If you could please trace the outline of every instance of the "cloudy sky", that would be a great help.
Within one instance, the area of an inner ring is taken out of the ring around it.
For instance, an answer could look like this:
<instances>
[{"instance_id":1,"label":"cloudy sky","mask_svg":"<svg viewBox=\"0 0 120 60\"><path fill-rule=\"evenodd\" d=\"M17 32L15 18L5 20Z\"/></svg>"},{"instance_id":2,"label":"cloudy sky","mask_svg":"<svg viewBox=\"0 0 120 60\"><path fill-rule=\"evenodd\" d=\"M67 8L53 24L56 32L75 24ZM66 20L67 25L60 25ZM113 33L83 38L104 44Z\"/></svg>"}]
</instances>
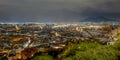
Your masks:
<instances>
[{"instance_id":1,"label":"cloudy sky","mask_svg":"<svg viewBox=\"0 0 120 60\"><path fill-rule=\"evenodd\" d=\"M55 22L59 22L63 21L68 22L72 22L80 20L89 16L100 16L115 17L119 17L120 15L120 0L0 0L0 21L3 22L7 22L5 21L12 22L53 22L51 21Z\"/></svg>"}]
</instances>

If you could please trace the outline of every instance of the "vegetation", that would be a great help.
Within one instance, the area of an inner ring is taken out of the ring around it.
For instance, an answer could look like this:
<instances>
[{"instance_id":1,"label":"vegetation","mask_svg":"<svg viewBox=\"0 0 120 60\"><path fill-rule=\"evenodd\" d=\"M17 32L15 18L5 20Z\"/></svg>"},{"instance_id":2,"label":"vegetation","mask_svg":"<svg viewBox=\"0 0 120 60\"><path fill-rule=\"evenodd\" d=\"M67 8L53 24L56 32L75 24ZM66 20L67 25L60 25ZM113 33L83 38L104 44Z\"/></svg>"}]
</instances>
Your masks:
<instances>
[{"instance_id":1,"label":"vegetation","mask_svg":"<svg viewBox=\"0 0 120 60\"><path fill-rule=\"evenodd\" d=\"M53 60L52 56L51 56L47 54L44 54L44 53L40 55L37 55L33 58L30 60Z\"/></svg>"},{"instance_id":2,"label":"vegetation","mask_svg":"<svg viewBox=\"0 0 120 60\"><path fill-rule=\"evenodd\" d=\"M61 52L62 53L58 55L58 59L61 60L119 60L120 58L120 33L118 36L118 39L114 45L103 45L99 43L95 42L83 42L76 44L69 43L66 49L65 50ZM55 60L57 59L53 59L50 55L39 55L41 56L37 56L32 59L33 60Z\"/></svg>"}]
</instances>

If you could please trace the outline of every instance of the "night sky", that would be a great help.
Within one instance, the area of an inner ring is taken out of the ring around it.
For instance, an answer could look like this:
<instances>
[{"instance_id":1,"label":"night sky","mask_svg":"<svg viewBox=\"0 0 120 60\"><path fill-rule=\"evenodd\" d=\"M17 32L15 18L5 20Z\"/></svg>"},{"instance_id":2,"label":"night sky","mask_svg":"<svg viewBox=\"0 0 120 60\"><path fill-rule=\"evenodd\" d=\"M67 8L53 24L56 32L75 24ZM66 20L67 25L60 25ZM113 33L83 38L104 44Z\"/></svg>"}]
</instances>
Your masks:
<instances>
[{"instance_id":1,"label":"night sky","mask_svg":"<svg viewBox=\"0 0 120 60\"><path fill-rule=\"evenodd\" d=\"M101 16L106 18L115 19L119 20L120 14L120 0L0 0L0 22L73 22L86 21L84 20L89 21L89 19L85 19L85 18L94 17L99 17L97 16L101 17ZM96 19L95 20L93 19L92 21L95 21ZM109 21L108 19L107 21Z\"/></svg>"}]
</instances>

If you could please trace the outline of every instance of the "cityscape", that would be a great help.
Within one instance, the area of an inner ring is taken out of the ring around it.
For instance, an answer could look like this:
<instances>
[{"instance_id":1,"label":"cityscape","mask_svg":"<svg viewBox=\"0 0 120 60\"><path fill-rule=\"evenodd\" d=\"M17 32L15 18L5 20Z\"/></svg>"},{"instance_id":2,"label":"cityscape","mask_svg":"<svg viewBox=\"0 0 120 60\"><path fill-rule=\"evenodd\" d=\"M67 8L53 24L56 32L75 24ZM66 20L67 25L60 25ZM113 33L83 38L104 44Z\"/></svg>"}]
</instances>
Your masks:
<instances>
[{"instance_id":1,"label":"cityscape","mask_svg":"<svg viewBox=\"0 0 120 60\"><path fill-rule=\"evenodd\" d=\"M120 0L0 0L0 60L120 60Z\"/></svg>"},{"instance_id":2,"label":"cityscape","mask_svg":"<svg viewBox=\"0 0 120 60\"><path fill-rule=\"evenodd\" d=\"M117 40L117 35L120 31L119 28L120 30L119 24L115 24L103 23L98 24L86 22L87 23L81 24L76 23L72 24L64 23L63 24L53 23L48 24L40 23L33 23L23 24L7 23L0 24L0 53L1 59L6 57L6 59L10 60L14 60L23 59L21 60L32 58L37 53L48 53L56 58L59 58L60 53L58 52L62 52L65 48L67 48L70 43L74 44L78 44L82 42L97 42L103 45L113 45Z\"/></svg>"}]
</instances>

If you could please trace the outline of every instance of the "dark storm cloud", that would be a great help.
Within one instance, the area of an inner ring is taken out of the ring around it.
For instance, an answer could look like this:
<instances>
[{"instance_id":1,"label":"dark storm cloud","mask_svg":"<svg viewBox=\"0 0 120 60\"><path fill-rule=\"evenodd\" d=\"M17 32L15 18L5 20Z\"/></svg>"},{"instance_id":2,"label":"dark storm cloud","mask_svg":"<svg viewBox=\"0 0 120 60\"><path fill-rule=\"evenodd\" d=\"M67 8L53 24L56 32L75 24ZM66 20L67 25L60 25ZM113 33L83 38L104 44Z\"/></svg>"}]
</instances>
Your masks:
<instances>
[{"instance_id":1,"label":"dark storm cloud","mask_svg":"<svg viewBox=\"0 0 120 60\"><path fill-rule=\"evenodd\" d=\"M110 16L114 15L116 16L120 15L120 6L119 2L120 2L119 0L0 0L0 17L1 21L30 21L34 21L32 20L39 21L75 21L80 20L80 19L90 15L112 15Z\"/></svg>"}]
</instances>

